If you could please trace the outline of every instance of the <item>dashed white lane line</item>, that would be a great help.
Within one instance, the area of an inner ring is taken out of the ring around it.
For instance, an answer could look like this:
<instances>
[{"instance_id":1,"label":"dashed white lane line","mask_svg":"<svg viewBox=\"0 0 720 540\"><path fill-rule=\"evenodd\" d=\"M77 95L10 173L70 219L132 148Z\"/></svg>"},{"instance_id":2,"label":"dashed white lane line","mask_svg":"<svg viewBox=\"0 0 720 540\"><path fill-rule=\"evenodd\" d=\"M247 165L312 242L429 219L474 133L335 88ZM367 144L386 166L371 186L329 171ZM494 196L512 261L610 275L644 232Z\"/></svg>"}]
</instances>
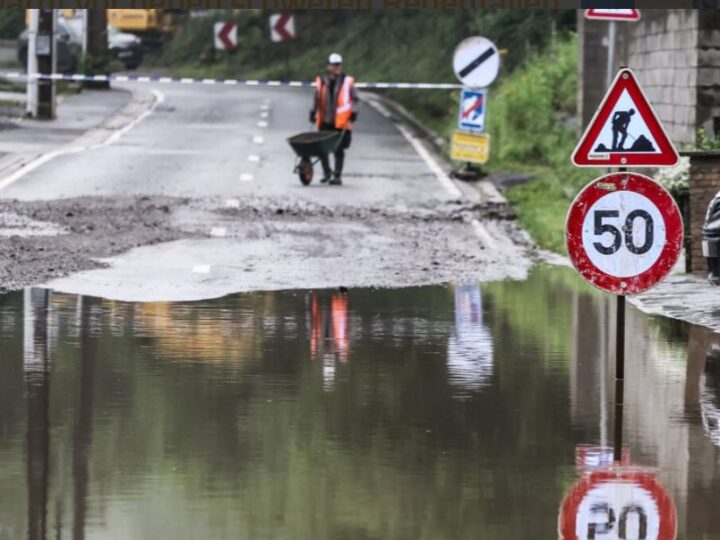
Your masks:
<instances>
[{"instance_id":1,"label":"dashed white lane line","mask_svg":"<svg viewBox=\"0 0 720 540\"><path fill-rule=\"evenodd\" d=\"M267 111L262 111L260 114L260 118L263 119L267 119L269 116L269 112Z\"/></svg>"},{"instance_id":2,"label":"dashed white lane line","mask_svg":"<svg viewBox=\"0 0 720 540\"><path fill-rule=\"evenodd\" d=\"M255 154L252 154L248 156L248 161L255 163L259 162L260 160L260 156Z\"/></svg>"},{"instance_id":3,"label":"dashed white lane line","mask_svg":"<svg viewBox=\"0 0 720 540\"><path fill-rule=\"evenodd\" d=\"M226 203L226 207L229 208L239 208L240 206L240 201L237 199L233 198L231 199L227 199Z\"/></svg>"},{"instance_id":4,"label":"dashed white lane line","mask_svg":"<svg viewBox=\"0 0 720 540\"><path fill-rule=\"evenodd\" d=\"M263 120L262 120L257 123L257 125L258 127L263 128L267 128L268 126L268 122Z\"/></svg>"},{"instance_id":5,"label":"dashed white lane line","mask_svg":"<svg viewBox=\"0 0 720 540\"><path fill-rule=\"evenodd\" d=\"M498 248L497 243L480 221L474 218L471 223L471 224L476 235L484 246L489 249L494 250Z\"/></svg>"},{"instance_id":6,"label":"dashed white lane line","mask_svg":"<svg viewBox=\"0 0 720 540\"><path fill-rule=\"evenodd\" d=\"M226 237L227 235L227 229L224 227L213 227L211 230L210 235L213 237Z\"/></svg>"},{"instance_id":7,"label":"dashed white lane line","mask_svg":"<svg viewBox=\"0 0 720 540\"><path fill-rule=\"evenodd\" d=\"M198 265L194 267L193 266L192 273L201 274L209 274L211 270L211 266L209 265L204 264L202 265Z\"/></svg>"},{"instance_id":8,"label":"dashed white lane line","mask_svg":"<svg viewBox=\"0 0 720 540\"><path fill-rule=\"evenodd\" d=\"M250 182L254 180L253 174L249 173L242 173L240 176L240 181L245 182ZM239 206L239 200L238 202L238 208Z\"/></svg>"},{"instance_id":9,"label":"dashed white lane line","mask_svg":"<svg viewBox=\"0 0 720 540\"><path fill-rule=\"evenodd\" d=\"M405 127L397 124L398 129L415 150L445 189L452 198L462 198L462 193L459 188L455 185L428 151L416 137Z\"/></svg>"},{"instance_id":10,"label":"dashed white lane line","mask_svg":"<svg viewBox=\"0 0 720 540\"><path fill-rule=\"evenodd\" d=\"M155 99L150 108L142 113L134 120L122 128L117 130L105 140L100 143L91 145L75 147L68 147L48 153L28 163L20 169L0 181L0 190L4 189L38 168L59 156L68 155L109 146L115 143L125 134L131 130L153 113L158 105L164 102L165 98L164 94L157 90L152 90Z\"/></svg>"},{"instance_id":11,"label":"dashed white lane line","mask_svg":"<svg viewBox=\"0 0 720 540\"><path fill-rule=\"evenodd\" d=\"M264 137L260 136L254 136L253 138L253 142L260 145L265 143Z\"/></svg>"},{"instance_id":12,"label":"dashed white lane line","mask_svg":"<svg viewBox=\"0 0 720 540\"><path fill-rule=\"evenodd\" d=\"M270 108L270 104L268 103L262 103L260 107L261 111L268 111Z\"/></svg>"}]
</instances>

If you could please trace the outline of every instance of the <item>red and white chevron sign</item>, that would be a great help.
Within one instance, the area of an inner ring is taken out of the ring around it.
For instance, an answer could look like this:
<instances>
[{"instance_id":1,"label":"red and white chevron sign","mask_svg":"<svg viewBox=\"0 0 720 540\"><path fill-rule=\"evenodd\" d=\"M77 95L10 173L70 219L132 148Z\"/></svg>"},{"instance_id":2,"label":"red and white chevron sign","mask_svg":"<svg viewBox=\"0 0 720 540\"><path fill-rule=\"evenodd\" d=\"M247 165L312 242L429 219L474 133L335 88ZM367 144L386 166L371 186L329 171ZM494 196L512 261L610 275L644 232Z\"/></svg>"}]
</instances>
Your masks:
<instances>
[{"instance_id":1,"label":"red and white chevron sign","mask_svg":"<svg viewBox=\"0 0 720 540\"><path fill-rule=\"evenodd\" d=\"M217 22L214 26L214 39L215 49L222 50L231 50L236 48L237 44L237 25L233 22Z\"/></svg>"},{"instance_id":2,"label":"red and white chevron sign","mask_svg":"<svg viewBox=\"0 0 720 540\"><path fill-rule=\"evenodd\" d=\"M272 42L276 42L289 41L295 39L296 35L295 28L295 19L293 15L289 13L279 13L270 16L270 22L271 38Z\"/></svg>"}]
</instances>

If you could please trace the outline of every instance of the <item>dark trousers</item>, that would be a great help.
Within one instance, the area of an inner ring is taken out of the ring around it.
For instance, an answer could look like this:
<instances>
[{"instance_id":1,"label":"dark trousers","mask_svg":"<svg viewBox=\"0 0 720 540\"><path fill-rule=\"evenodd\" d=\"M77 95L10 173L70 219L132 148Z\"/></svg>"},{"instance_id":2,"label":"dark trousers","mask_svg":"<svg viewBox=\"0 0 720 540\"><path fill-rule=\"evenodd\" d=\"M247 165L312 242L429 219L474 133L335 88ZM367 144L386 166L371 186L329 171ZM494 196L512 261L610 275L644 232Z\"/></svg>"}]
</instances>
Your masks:
<instances>
[{"instance_id":1,"label":"dark trousers","mask_svg":"<svg viewBox=\"0 0 720 540\"><path fill-rule=\"evenodd\" d=\"M336 177L340 177L343 170L345 155L345 150L350 147L351 139L351 130L346 130L334 154L334 174ZM330 166L328 154L321 157L321 162L324 174L327 177L331 176L333 172ZM330 124L322 124L320 128L321 131L343 131Z\"/></svg>"}]
</instances>

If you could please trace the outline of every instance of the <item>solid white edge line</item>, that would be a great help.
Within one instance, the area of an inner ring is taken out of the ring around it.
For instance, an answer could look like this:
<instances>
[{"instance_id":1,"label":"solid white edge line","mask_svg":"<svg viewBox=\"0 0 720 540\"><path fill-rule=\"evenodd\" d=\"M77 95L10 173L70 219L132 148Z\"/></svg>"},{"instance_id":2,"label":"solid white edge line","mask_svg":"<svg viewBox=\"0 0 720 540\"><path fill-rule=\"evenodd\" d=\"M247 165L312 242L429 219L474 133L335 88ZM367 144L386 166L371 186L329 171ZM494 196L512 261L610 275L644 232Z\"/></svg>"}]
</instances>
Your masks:
<instances>
[{"instance_id":1,"label":"solid white edge line","mask_svg":"<svg viewBox=\"0 0 720 540\"><path fill-rule=\"evenodd\" d=\"M102 143L88 146L73 147L69 147L53 151L42 156L30 162L7 177L0 181L0 190L4 189L50 161L60 156L72 154L104 147L114 144L118 140L126 133L132 129L153 113L158 104L164 102L165 95L156 90L152 91L155 99L151 107L132 122L124 127L116 131Z\"/></svg>"},{"instance_id":2,"label":"solid white edge line","mask_svg":"<svg viewBox=\"0 0 720 540\"><path fill-rule=\"evenodd\" d=\"M479 220L474 219L470 222L476 235L483 244L489 249L494 250L498 248L497 243L486 229Z\"/></svg>"},{"instance_id":3,"label":"solid white edge line","mask_svg":"<svg viewBox=\"0 0 720 540\"><path fill-rule=\"evenodd\" d=\"M422 144L408 129L396 123L396 127L411 145L446 190L451 197L456 198L462 197L462 192L445 173L437 162Z\"/></svg>"}]
</instances>

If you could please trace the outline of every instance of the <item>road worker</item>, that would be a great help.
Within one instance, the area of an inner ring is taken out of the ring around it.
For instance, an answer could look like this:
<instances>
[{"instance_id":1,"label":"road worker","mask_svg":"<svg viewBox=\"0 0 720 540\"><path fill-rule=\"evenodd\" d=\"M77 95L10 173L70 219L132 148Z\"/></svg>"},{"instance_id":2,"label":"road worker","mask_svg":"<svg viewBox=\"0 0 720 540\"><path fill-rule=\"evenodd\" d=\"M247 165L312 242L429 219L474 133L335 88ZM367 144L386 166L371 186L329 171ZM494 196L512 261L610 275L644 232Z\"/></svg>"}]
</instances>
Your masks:
<instances>
[{"instance_id":1,"label":"road worker","mask_svg":"<svg viewBox=\"0 0 720 540\"><path fill-rule=\"evenodd\" d=\"M344 162L345 150L349 148L351 143L351 128L357 117L357 108L358 98L354 85L355 79L343 72L342 64L343 60L340 54L334 53L328 57L327 74L316 77L316 88L313 105L310 115L310 121L315 124L320 131L343 131L342 138L334 154L335 164L334 172L330 169L329 156L325 156L321 159L324 175L321 182L333 185L342 185L341 179Z\"/></svg>"}]
</instances>

